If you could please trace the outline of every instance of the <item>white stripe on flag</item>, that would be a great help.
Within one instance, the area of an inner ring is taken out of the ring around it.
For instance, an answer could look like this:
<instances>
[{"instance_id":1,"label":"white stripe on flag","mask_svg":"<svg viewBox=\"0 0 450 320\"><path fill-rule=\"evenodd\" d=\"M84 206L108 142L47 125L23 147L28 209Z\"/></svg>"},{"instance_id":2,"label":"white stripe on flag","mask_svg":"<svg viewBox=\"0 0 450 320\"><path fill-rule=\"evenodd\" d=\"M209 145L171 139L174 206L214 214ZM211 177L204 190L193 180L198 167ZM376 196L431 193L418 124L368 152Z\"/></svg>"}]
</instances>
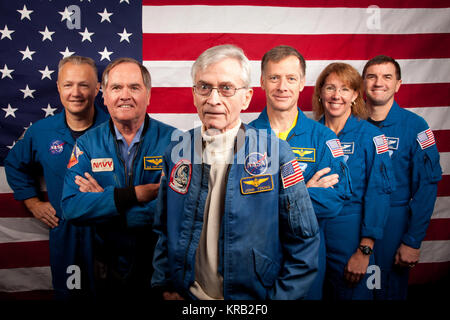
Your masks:
<instances>
[{"instance_id":1,"label":"white stripe on flag","mask_svg":"<svg viewBox=\"0 0 450 320\"><path fill-rule=\"evenodd\" d=\"M447 197L437 197L435 204L434 211L432 216L431 219L450 219L450 212L449 207L450 209L450 196L445 196Z\"/></svg>"},{"instance_id":2,"label":"white stripe on flag","mask_svg":"<svg viewBox=\"0 0 450 320\"><path fill-rule=\"evenodd\" d=\"M450 33L450 24L442 21L447 21L450 14L450 8L430 9L423 8L413 9L369 8L311 8L252 6L143 6L143 33L236 33L259 34L408 34L435 33Z\"/></svg>"},{"instance_id":3,"label":"white stripe on flag","mask_svg":"<svg viewBox=\"0 0 450 320\"><path fill-rule=\"evenodd\" d=\"M436 241L423 241L420 250L420 256L419 263L426 263L443 262L450 261L450 240L442 240Z\"/></svg>"},{"instance_id":4,"label":"white stripe on flag","mask_svg":"<svg viewBox=\"0 0 450 320\"><path fill-rule=\"evenodd\" d=\"M49 228L43 223L35 218L1 218L0 229L0 243L22 242L31 241L41 241L49 239Z\"/></svg>"},{"instance_id":5,"label":"white stripe on flag","mask_svg":"<svg viewBox=\"0 0 450 320\"><path fill-rule=\"evenodd\" d=\"M404 108L415 113L421 116L425 119L432 130L450 130L450 106L445 106L441 107L435 107L413 108Z\"/></svg>"},{"instance_id":6,"label":"white stripe on flag","mask_svg":"<svg viewBox=\"0 0 450 320\"><path fill-rule=\"evenodd\" d=\"M403 75L402 84L445 83L450 83L450 72L447 71L450 64L450 59L397 59L401 66ZM142 61L152 75L152 87L191 87L193 84L190 73L192 65L194 61ZM329 64L336 61L328 60L308 60L306 63L306 86L313 86L321 71ZM251 67L251 87L260 87L260 61L250 61ZM342 60L342 62L348 63L354 67L361 73L367 60Z\"/></svg>"},{"instance_id":7,"label":"white stripe on flag","mask_svg":"<svg viewBox=\"0 0 450 320\"><path fill-rule=\"evenodd\" d=\"M0 269L0 292L16 292L38 290L51 290L53 289L51 281L52 280L50 267L32 267L28 268L20 268L4 269Z\"/></svg>"}]
</instances>

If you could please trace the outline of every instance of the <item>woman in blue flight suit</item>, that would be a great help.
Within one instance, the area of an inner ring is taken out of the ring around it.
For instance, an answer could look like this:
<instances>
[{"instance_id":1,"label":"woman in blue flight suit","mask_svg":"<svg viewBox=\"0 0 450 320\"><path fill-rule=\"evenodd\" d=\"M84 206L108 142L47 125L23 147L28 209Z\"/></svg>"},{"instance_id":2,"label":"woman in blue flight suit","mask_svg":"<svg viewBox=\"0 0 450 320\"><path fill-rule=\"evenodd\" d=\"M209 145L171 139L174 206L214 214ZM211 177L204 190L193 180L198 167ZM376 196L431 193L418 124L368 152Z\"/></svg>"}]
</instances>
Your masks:
<instances>
[{"instance_id":1,"label":"woman in blue flight suit","mask_svg":"<svg viewBox=\"0 0 450 320\"><path fill-rule=\"evenodd\" d=\"M376 283L367 284L369 274L366 273L369 265L373 264L373 258L372 251L375 240L382 238L384 225L389 211L390 195L394 187L394 179L386 138L377 128L364 120L367 116L362 95L362 79L358 72L350 65L343 63L332 63L324 69L317 80L313 97L313 111L317 119L336 133L341 144L352 182L352 197L344 202L344 206L339 215L327 221L324 227L327 251L327 260L324 297L335 300L347 299L368 300L373 299L373 293L370 289L377 288Z\"/></svg>"}]
</instances>

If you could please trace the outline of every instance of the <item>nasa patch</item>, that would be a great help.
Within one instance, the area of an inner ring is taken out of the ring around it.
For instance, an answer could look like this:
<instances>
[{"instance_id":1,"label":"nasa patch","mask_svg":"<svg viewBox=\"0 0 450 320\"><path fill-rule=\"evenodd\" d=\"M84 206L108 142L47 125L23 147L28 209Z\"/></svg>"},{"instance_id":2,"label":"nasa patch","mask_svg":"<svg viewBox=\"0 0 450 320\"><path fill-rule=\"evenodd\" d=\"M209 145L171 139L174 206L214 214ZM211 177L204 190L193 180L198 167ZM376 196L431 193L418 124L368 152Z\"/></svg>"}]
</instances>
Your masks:
<instances>
[{"instance_id":1,"label":"nasa patch","mask_svg":"<svg viewBox=\"0 0 450 320\"><path fill-rule=\"evenodd\" d=\"M187 194L190 182L192 170L192 165L190 161L185 159L181 159L181 160L177 162L173 168L170 175L169 183L169 187L176 192L182 194Z\"/></svg>"},{"instance_id":2,"label":"nasa patch","mask_svg":"<svg viewBox=\"0 0 450 320\"><path fill-rule=\"evenodd\" d=\"M61 154L63 151L65 142L64 142L60 140L55 140L51 142L49 148L49 152L54 155Z\"/></svg>"},{"instance_id":3,"label":"nasa patch","mask_svg":"<svg viewBox=\"0 0 450 320\"><path fill-rule=\"evenodd\" d=\"M257 152L253 152L248 155L245 160L244 167L246 172L251 175L260 175L265 173L268 167L267 154L262 154Z\"/></svg>"}]
</instances>

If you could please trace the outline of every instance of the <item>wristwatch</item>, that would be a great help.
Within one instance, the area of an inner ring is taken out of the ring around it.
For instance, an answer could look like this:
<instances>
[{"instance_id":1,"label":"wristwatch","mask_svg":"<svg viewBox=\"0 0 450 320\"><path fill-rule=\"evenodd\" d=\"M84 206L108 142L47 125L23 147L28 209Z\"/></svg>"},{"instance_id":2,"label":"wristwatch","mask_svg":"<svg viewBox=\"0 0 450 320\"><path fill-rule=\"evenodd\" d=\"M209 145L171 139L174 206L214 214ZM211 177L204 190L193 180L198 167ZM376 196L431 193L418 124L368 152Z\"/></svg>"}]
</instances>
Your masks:
<instances>
[{"instance_id":1,"label":"wristwatch","mask_svg":"<svg viewBox=\"0 0 450 320\"><path fill-rule=\"evenodd\" d=\"M363 255L367 255L368 256L372 254L373 253L373 249L370 246L360 245L359 248L363 254Z\"/></svg>"}]
</instances>

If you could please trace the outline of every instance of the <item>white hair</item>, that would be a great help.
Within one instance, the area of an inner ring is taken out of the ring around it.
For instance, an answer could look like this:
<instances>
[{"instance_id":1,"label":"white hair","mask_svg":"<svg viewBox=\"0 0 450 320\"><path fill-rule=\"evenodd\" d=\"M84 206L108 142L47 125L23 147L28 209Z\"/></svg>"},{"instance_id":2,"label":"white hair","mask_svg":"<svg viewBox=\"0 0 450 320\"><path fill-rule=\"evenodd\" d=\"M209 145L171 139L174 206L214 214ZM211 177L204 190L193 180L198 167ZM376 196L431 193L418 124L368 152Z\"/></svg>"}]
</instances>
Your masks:
<instances>
[{"instance_id":1,"label":"white hair","mask_svg":"<svg viewBox=\"0 0 450 320\"><path fill-rule=\"evenodd\" d=\"M245 55L242 49L234 45L226 44L212 47L203 52L197 59L192 66L191 71L191 75L193 83L195 84L195 76L199 70L203 70L209 66L216 63L228 58L235 59L240 63L242 71L241 75L241 79L243 82L245 87L249 87L251 79L250 76L250 63L248 59Z\"/></svg>"}]
</instances>

